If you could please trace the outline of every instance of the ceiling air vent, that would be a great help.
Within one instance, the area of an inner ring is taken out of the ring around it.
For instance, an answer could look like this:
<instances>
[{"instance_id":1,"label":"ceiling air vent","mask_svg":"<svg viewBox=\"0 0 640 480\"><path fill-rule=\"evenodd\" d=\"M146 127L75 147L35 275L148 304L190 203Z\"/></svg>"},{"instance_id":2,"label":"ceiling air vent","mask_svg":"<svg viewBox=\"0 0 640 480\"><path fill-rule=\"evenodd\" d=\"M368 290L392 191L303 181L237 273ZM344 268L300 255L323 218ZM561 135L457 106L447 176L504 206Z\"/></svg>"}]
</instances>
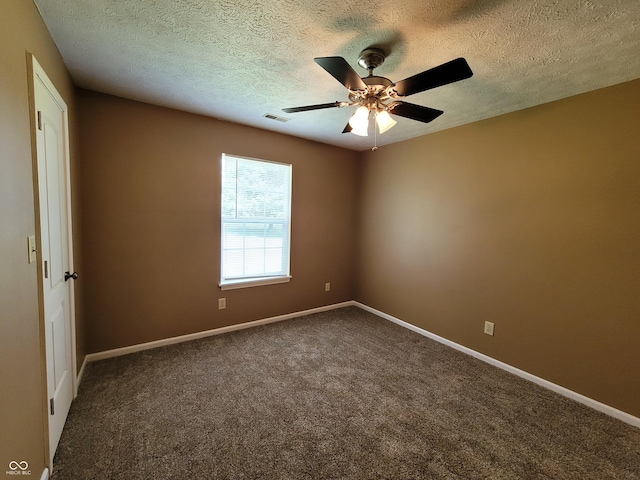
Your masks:
<instances>
[{"instance_id":1,"label":"ceiling air vent","mask_svg":"<svg viewBox=\"0 0 640 480\"><path fill-rule=\"evenodd\" d=\"M264 117L268 119L269 119L281 122L286 122L290 120L291 119L283 117L268 113L266 113L262 116Z\"/></svg>"}]
</instances>

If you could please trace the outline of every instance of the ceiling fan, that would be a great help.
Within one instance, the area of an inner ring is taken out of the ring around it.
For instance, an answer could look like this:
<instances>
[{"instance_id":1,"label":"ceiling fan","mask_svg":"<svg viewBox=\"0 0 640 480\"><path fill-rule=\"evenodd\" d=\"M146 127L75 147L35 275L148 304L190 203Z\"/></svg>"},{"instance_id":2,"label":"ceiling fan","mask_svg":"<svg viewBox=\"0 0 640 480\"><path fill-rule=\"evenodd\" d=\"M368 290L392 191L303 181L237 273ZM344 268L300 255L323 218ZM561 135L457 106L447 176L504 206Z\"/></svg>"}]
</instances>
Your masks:
<instances>
[{"instance_id":1,"label":"ceiling fan","mask_svg":"<svg viewBox=\"0 0 640 480\"><path fill-rule=\"evenodd\" d=\"M369 71L369 75L361 78L343 57L317 57L313 60L349 90L348 101L328 103L282 109L286 114L327 108L359 106L343 131L367 137L370 113L373 112L379 133L383 133L398 123L391 118L390 114L407 118L426 123L430 122L441 115L443 111L401 101L397 99L472 77L473 73L464 58L458 58L395 83L384 77L373 75L373 70L381 65L385 60L386 56L384 51L378 48L367 48L360 53L358 64Z\"/></svg>"}]
</instances>

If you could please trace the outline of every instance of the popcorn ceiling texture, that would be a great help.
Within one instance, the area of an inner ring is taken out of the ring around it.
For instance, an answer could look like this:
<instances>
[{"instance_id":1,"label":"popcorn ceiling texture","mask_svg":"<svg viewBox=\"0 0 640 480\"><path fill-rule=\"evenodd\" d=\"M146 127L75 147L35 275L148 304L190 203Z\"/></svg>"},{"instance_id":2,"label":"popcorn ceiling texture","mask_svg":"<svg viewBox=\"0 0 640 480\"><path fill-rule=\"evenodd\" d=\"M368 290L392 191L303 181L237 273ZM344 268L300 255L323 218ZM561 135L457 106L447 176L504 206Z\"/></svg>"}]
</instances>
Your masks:
<instances>
[{"instance_id":1,"label":"popcorn ceiling texture","mask_svg":"<svg viewBox=\"0 0 640 480\"><path fill-rule=\"evenodd\" d=\"M474 72L473 78L408 97L406 101L443 110L445 114L428 125L399 117L397 126L377 138L380 146L635 79L640 77L640 3L636 0L557 0L553 1L507 0L392 0L155 0L35 0L76 84L84 88L254 126L358 150L370 148L374 139L340 133L354 109L339 108L285 115L281 108L347 100L346 89L313 61L316 56L343 56L363 77L368 73L356 64L361 49L376 45L387 51L387 61L375 72L395 82L458 57L465 57ZM262 117L266 112L290 118L288 123L275 122Z\"/></svg>"}]
</instances>

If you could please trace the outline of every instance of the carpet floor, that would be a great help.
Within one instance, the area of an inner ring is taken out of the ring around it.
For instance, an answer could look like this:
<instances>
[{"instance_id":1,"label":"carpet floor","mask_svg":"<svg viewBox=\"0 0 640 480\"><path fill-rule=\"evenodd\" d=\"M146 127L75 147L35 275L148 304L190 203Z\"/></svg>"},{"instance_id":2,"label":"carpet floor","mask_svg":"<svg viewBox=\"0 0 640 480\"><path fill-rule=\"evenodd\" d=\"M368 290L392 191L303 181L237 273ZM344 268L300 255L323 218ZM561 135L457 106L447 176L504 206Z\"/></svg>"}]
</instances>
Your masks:
<instances>
[{"instance_id":1,"label":"carpet floor","mask_svg":"<svg viewBox=\"0 0 640 480\"><path fill-rule=\"evenodd\" d=\"M53 480L189 479L640 479L640 430L353 306L198 340L90 363L72 407L54 461Z\"/></svg>"}]
</instances>

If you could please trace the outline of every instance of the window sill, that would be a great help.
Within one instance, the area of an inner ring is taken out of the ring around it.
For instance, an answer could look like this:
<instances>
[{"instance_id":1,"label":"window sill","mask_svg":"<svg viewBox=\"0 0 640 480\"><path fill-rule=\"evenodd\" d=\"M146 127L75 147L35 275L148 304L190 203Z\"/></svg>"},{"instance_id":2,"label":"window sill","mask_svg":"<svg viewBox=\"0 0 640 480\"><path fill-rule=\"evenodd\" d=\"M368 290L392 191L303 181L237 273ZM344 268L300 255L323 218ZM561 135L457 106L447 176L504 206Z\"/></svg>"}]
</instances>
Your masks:
<instances>
[{"instance_id":1,"label":"window sill","mask_svg":"<svg viewBox=\"0 0 640 480\"><path fill-rule=\"evenodd\" d=\"M241 280L233 281L229 281L219 284L220 290L228 290L245 288L268 285L286 283L290 282L292 276L283 276L279 277L272 277L261 279Z\"/></svg>"}]
</instances>

